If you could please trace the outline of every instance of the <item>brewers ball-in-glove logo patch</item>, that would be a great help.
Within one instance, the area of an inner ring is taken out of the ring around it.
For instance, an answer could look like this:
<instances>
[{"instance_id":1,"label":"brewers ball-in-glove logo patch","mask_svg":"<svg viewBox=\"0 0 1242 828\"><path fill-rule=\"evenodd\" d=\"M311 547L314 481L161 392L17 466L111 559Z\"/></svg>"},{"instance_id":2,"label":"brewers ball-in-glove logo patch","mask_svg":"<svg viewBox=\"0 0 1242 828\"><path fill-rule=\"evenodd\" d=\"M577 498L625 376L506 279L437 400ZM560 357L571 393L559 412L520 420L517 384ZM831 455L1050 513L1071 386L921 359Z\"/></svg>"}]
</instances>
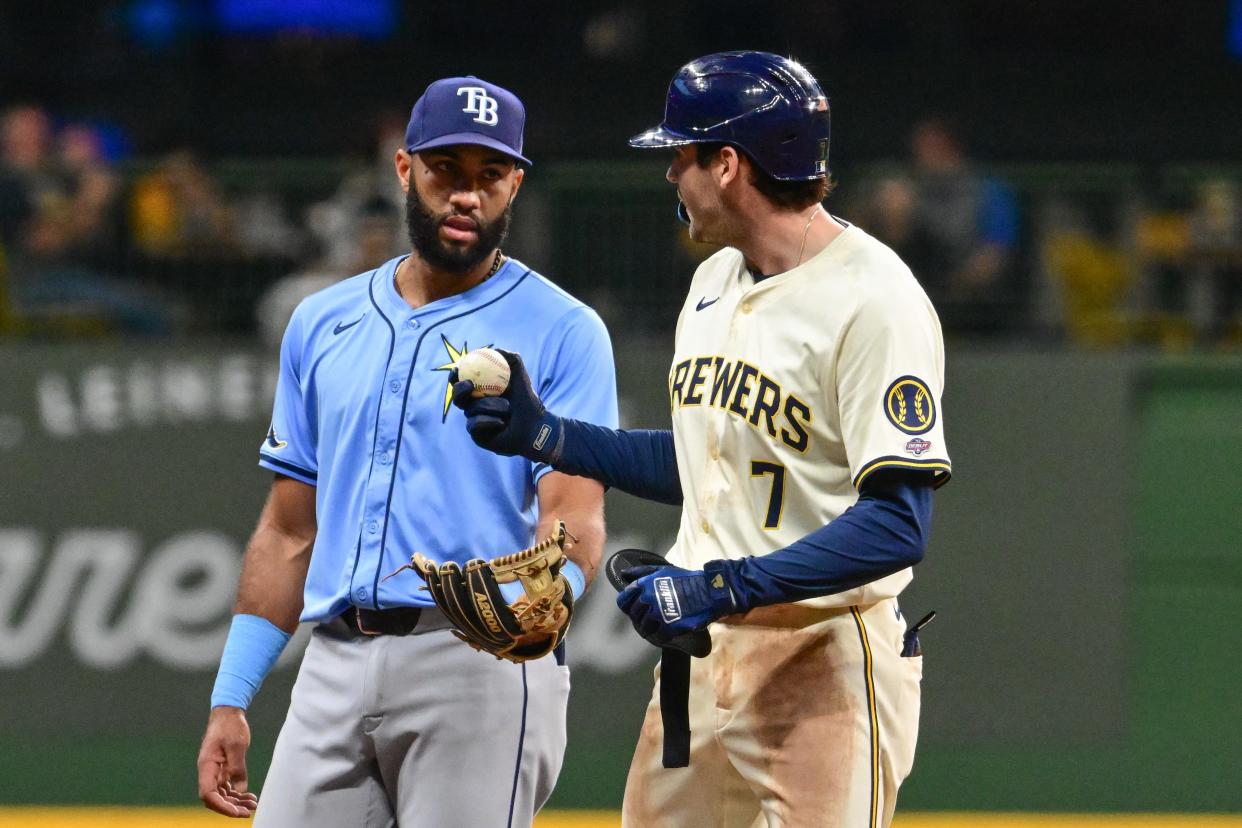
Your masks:
<instances>
[{"instance_id":1,"label":"brewers ball-in-glove logo patch","mask_svg":"<svg viewBox=\"0 0 1242 828\"><path fill-rule=\"evenodd\" d=\"M930 431L935 424L936 412L933 397L926 383L915 376L903 376L894 381L888 388L884 396L885 413L890 422L903 432L910 434L921 434Z\"/></svg>"}]
</instances>

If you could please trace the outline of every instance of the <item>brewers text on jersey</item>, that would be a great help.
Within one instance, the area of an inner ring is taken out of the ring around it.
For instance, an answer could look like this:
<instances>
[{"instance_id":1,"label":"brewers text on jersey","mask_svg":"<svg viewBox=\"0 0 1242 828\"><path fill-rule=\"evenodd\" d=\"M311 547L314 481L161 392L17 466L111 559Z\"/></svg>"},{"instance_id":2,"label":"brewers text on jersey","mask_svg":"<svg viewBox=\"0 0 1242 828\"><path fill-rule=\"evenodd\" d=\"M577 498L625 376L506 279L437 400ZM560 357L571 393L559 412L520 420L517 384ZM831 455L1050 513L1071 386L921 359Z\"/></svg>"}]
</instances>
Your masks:
<instances>
[{"instance_id":1,"label":"brewers text on jersey","mask_svg":"<svg viewBox=\"0 0 1242 828\"><path fill-rule=\"evenodd\" d=\"M722 409L743 418L753 426L764 429L769 436L800 452L808 451L810 436L806 427L814 417L810 406L793 393L785 392L780 383L759 368L743 360L731 360L721 356L701 356L682 360L674 365L670 373L670 403L675 408L705 405Z\"/></svg>"}]
</instances>

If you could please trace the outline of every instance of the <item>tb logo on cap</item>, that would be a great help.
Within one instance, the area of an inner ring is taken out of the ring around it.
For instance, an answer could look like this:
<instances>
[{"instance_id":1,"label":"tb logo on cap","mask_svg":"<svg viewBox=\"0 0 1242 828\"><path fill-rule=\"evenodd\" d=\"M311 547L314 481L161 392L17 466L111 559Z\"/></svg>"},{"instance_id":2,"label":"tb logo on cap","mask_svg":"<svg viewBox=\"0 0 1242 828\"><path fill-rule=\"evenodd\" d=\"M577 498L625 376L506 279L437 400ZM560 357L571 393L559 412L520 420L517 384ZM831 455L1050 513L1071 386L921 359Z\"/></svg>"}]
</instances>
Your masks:
<instances>
[{"instance_id":1,"label":"tb logo on cap","mask_svg":"<svg viewBox=\"0 0 1242 828\"><path fill-rule=\"evenodd\" d=\"M456 94L460 97L464 92L467 96L466 106L461 111L477 116L472 120L492 127L498 123L498 100L488 95L484 87L470 86L459 88Z\"/></svg>"}]
</instances>

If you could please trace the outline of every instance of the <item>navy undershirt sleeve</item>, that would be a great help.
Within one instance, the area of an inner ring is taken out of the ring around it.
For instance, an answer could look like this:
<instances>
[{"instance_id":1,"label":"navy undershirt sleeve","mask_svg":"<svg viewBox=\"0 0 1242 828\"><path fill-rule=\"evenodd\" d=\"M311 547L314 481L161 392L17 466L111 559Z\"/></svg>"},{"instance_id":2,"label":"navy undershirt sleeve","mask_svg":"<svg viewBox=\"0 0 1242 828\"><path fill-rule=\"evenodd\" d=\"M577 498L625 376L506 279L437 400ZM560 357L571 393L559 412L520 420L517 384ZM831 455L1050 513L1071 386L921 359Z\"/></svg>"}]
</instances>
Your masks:
<instances>
[{"instance_id":1,"label":"navy undershirt sleeve","mask_svg":"<svg viewBox=\"0 0 1242 828\"><path fill-rule=\"evenodd\" d=\"M740 612L754 607L790 602L848 590L892 574L922 561L929 535L932 510L933 475L922 472L890 471L873 473L864 484L858 501L833 521L784 548L768 554L721 562Z\"/></svg>"},{"instance_id":2,"label":"navy undershirt sleeve","mask_svg":"<svg viewBox=\"0 0 1242 828\"><path fill-rule=\"evenodd\" d=\"M857 502L834 520L784 548L768 554L721 562L740 611L759 606L790 602L848 590L893 574L922 560L930 534L934 476L921 471L880 470L867 477ZM564 443L554 468L565 473L590 477L635 496L675 505L683 503L671 430L618 430L562 417Z\"/></svg>"},{"instance_id":3,"label":"navy undershirt sleeve","mask_svg":"<svg viewBox=\"0 0 1242 828\"><path fill-rule=\"evenodd\" d=\"M552 465L557 471L596 479L609 486L642 498L679 506L683 500L678 473L672 432L668 430L629 430L613 429L567 418L560 418L564 436L559 457Z\"/></svg>"}]
</instances>

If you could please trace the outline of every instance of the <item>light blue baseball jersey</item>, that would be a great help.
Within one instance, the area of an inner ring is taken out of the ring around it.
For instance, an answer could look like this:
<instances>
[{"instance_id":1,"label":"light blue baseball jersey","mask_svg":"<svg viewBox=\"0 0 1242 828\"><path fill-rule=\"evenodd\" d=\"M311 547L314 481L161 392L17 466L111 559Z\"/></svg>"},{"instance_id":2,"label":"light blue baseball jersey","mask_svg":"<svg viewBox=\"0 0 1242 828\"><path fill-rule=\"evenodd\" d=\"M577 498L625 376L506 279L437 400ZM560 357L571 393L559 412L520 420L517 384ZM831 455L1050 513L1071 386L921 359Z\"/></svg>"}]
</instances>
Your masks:
<instances>
[{"instance_id":1,"label":"light blue baseball jersey","mask_svg":"<svg viewBox=\"0 0 1242 828\"><path fill-rule=\"evenodd\" d=\"M326 621L354 605L371 609L432 605L419 576L410 570L383 581L418 551L440 562L507 554L532 544L537 521L536 481L551 468L519 457L502 457L475 446L464 427L464 414L451 404L449 373L457 358L468 350L490 346L520 353L537 391L549 409L615 428L618 419L615 377L610 341L601 319L589 308L516 260L510 259L492 277L468 291L413 309L397 293L393 278L401 257L307 297L294 312L283 339L272 425L260 449L260 466L315 486L318 529L306 582L303 621Z\"/></svg>"}]
</instances>

